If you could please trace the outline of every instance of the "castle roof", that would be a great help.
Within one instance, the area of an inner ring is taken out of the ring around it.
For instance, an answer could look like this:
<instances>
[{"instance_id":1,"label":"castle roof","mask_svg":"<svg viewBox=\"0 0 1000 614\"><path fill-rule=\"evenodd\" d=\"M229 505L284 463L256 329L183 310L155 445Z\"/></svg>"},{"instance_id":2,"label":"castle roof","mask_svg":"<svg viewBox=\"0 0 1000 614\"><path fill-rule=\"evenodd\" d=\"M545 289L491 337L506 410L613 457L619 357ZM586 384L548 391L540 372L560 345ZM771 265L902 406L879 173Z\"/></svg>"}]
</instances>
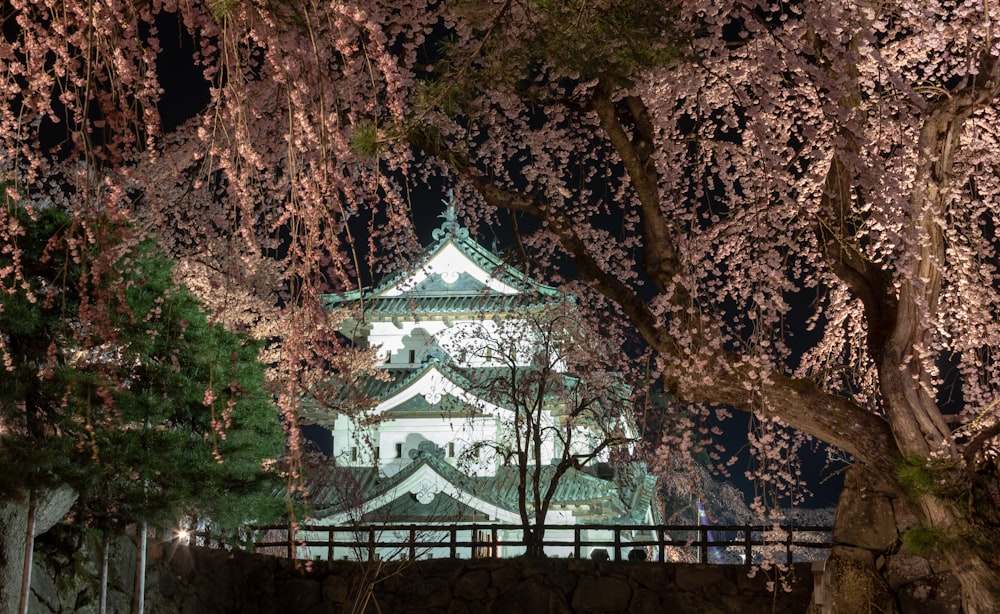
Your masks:
<instances>
[{"instance_id":1,"label":"castle roof","mask_svg":"<svg viewBox=\"0 0 1000 614\"><path fill-rule=\"evenodd\" d=\"M502 465L494 475L466 475L432 450L422 450L409 465L391 476L385 476L372 467L360 467L325 465L316 468L309 474L310 492L309 501L317 520L347 516L362 522L412 522L418 520L434 522L478 522L493 520L518 522L518 467ZM634 477L624 479L620 476L599 477L586 471L570 468L558 482L552 501L552 510L569 510L585 521L606 524L643 522L645 513L649 510L655 479L636 464ZM549 484L556 467L543 465L540 484Z\"/></svg>"},{"instance_id":2,"label":"castle roof","mask_svg":"<svg viewBox=\"0 0 1000 614\"><path fill-rule=\"evenodd\" d=\"M403 316L410 317L416 314L445 316L449 315L489 313L493 314L533 309L548 305L562 296L556 288L539 283L513 267L471 238L468 229L458 224L453 206L449 204L442 225L431 234L435 242L424 250L413 265L387 277L374 287L337 294L326 295L324 299L328 307L364 307L364 320L377 320Z\"/></svg>"}]
</instances>

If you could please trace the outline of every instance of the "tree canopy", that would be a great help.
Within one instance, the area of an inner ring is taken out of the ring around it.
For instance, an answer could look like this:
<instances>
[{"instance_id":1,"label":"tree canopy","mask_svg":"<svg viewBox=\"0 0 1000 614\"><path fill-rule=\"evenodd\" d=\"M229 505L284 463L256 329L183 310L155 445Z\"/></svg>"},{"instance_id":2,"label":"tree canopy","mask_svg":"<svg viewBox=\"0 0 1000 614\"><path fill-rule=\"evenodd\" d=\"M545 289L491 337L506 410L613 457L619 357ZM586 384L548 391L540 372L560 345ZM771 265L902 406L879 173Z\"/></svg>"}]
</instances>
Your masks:
<instances>
[{"instance_id":1,"label":"tree canopy","mask_svg":"<svg viewBox=\"0 0 1000 614\"><path fill-rule=\"evenodd\" d=\"M754 436L755 446L778 459L790 448L779 423L839 447L862 464L890 477L905 459L944 459L963 500L928 492L908 493L922 524L967 537L998 527L989 481L996 476L999 297L997 263L1000 48L992 30L1000 7L984 0L765 3L739 0L663 4L630 0L566 1L280 3L252 0L122 3L110 0L57 9L44 0L19 0L3 8L4 103L0 112L1 171L29 195L68 208L95 197L155 229L172 254L217 265L229 280L257 279L271 254L281 262L272 286L284 293L287 374L313 359L314 343L320 292L356 288L365 269L393 269L416 244L412 222L423 213L408 199L412 186L438 177L454 186L466 225L507 222L516 229L525 260L561 272L568 287L654 348L664 383L678 400L752 411L766 428ZM172 47L208 85L208 104L179 126L164 128L157 106ZM950 554L971 611L991 611L987 586L998 584L981 551ZM334 351L319 362L344 374L364 369L363 362ZM289 385L281 397L289 420L302 389ZM4 240L17 224L4 220Z\"/></svg>"},{"instance_id":2,"label":"tree canopy","mask_svg":"<svg viewBox=\"0 0 1000 614\"><path fill-rule=\"evenodd\" d=\"M273 495L277 486L277 459L283 453L284 435L269 394L263 389L264 367L257 359L259 343L209 323L200 304L172 279L172 265L148 239L141 241L99 214L73 220L59 209L45 208L30 214L22 208L18 214L24 232L14 244L25 264L21 283L0 295L0 332L5 369L0 370L0 419L4 427L0 456L6 468L1 488L8 493L69 483L80 493L79 511L86 520L104 525L144 521L173 525L184 514L194 513L209 517L218 525L235 528L248 521L272 518L284 504ZM103 232L113 238L110 245L97 239ZM5 254L0 263L9 267L11 259Z\"/></svg>"}]
</instances>

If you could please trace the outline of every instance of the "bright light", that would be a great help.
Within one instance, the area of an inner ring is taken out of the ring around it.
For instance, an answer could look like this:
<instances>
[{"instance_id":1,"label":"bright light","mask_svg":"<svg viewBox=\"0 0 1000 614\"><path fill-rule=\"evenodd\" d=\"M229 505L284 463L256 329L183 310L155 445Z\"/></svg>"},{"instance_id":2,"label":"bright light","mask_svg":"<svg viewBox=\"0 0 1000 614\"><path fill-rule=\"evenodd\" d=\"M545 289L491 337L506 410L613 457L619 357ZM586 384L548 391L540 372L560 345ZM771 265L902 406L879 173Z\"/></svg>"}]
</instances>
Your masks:
<instances>
[{"instance_id":1,"label":"bright light","mask_svg":"<svg viewBox=\"0 0 1000 614\"><path fill-rule=\"evenodd\" d=\"M185 529L181 529L176 532L176 536L179 541L187 542L190 536L190 532Z\"/></svg>"}]
</instances>

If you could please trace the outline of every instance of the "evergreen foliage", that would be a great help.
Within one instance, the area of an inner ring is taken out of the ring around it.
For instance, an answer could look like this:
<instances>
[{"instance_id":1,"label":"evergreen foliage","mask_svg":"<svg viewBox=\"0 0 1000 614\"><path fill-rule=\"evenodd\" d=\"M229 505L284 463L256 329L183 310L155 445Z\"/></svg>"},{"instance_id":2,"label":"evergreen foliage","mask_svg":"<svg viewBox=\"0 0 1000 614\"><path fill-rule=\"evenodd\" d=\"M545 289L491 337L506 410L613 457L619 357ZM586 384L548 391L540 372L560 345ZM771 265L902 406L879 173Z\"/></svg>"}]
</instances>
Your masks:
<instances>
[{"instance_id":1,"label":"evergreen foliage","mask_svg":"<svg viewBox=\"0 0 1000 614\"><path fill-rule=\"evenodd\" d=\"M80 508L87 518L104 525L139 521L174 524L180 514L193 512L221 526L235 527L249 520L267 521L279 512L281 502L273 498L275 469L263 467L282 453L283 437L278 415L263 385L263 365L257 361L258 343L209 323L198 301L171 280L172 265L149 240L117 240L99 247L82 231L120 223L96 217L83 224L50 207L30 215L22 208L17 213L26 232L17 246L26 271L24 282L0 294L0 324L6 368L0 371L0 419L4 425L0 458L6 469L0 478L0 490L7 496L33 488L68 483L80 492ZM98 325L86 315L95 307L108 320ZM100 268L110 249L117 251L106 270ZM13 249L0 256L0 266L9 266ZM117 227L114 236L129 236Z\"/></svg>"}]
</instances>

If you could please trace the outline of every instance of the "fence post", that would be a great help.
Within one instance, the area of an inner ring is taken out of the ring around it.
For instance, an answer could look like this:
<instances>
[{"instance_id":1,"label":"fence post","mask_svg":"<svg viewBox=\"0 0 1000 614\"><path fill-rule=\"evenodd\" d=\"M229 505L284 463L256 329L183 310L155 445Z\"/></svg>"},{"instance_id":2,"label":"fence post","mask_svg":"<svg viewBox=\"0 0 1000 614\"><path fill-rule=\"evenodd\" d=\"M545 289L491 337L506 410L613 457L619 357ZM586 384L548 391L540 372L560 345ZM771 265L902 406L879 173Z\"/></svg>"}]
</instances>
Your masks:
<instances>
[{"instance_id":1,"label":"fence post","mask_svg":"<svg viewBox=\"0 0 1000 614\"><path fill-rule=\"evenodd\" d=\"M448 527L414 524L404 525L300 526L291 523L285 526L273 525L258 530L275 534L275 541L263 542L253 537L253 551L260 551L264 542L271 553L281 548L280 529L286 529L285 554L290 560L298 557L298 544L320 548L319 534L327 532L327 560L335 560L338 546L343 546L360 558L364 556L359 549L367 547L369 560L377 560L380 538L379 531L410 536L407 543L395 537L399 556L408 551L411 560L418 558L417 546L439 548L443 545L439 532L448 531L449 555L456 559L460 554L459 546L470 549L471 557L497 558L501 556L500 531L511 526L495 524L482 525L474 524ZM713 526L700 523L696 525L641 525L641 534L651 533L655 538L651 545L657 546L660 562L668 561L667 547L698 548L697 561L703 564L712 562L710 548L729 546L742 549L745 565L754 564L754 545L784 546L787 565L794 561L795 547L805 542L795 542L795 532L829 534L829 527L797 526ZM584 540L584 533L592 530L613 531L612 543L615 550L614 561L623 560L624 530L633 531L631 539L636 539L637 526L629 525L558 525L563 530L572 530L572 556L579 559L585 556L584 544L607 543ZM225 547L206 532L197 534L210 547ZM830 548L827 542L809 543L804 548ZM458 540L458 532L470 531L469 541ZM686 534L682 542L669 534L671 530ZM709 538L713 529L719 529L724 537L716 536L710 543ZM348 541L339 541L338 533L348 533ZM545 545L570 545L549 539ZM771 535L776 530L786 531L783 537ZM300 531L306 536L300 542L296 537ZM731 536L733 532L743 531L742 537ZM690 531L696 531L696 539L690 540ZM512 537L511 545L524 543ZM421 530L427 531L430 535L419 536ZM315 541L309 541L309 534L315 534ZM755 532L762 534L759 541Z\"/></svg>"},{"instance_id":2,"label":"fence post","mask_svg":"<svg viewBox=\"0 0 1000 614\"><path fill-rule=\"evenodd\" d=\"M708 544L707 546L708 539L707 537L708 531L707 527L699 522L698 529L698 539L700 544L699 555L699 563L704 564L708 562Z\"/></svg>"},{"instance_id":3,"label":"fence post","mask_svg":"<svg viewBox=\"0 0 1000 614\"><path fill-rule=\"evenodd\" d=\"M667 561L666 550L666 535L667 531L661 527L656 530L656 532L658 539L659 555L659 559L661 563L665 563Z\"/></svg>"},{"instance_id":4,"label":"fence post","mask_svg":"<svg viewBox=\"0 0 1000 614\"><path fill-rule=\"evenodd\" d=\"M745 525L744 528L745 547L744 554L744 564L748 566L752 564L752 530L749 525Z\"/></svg>"},{"instance_id":5,"label":"fence post","mask_svg":"<svg viewBox=\"0 0 1000 614\"><path fill-rule=\"evenodd\" d=\"M785 541L786 543L786 565L790 566L792 562L792 549L793 529L792 525L785 528L787 532Z\"/></svg>"}]
</instances>

